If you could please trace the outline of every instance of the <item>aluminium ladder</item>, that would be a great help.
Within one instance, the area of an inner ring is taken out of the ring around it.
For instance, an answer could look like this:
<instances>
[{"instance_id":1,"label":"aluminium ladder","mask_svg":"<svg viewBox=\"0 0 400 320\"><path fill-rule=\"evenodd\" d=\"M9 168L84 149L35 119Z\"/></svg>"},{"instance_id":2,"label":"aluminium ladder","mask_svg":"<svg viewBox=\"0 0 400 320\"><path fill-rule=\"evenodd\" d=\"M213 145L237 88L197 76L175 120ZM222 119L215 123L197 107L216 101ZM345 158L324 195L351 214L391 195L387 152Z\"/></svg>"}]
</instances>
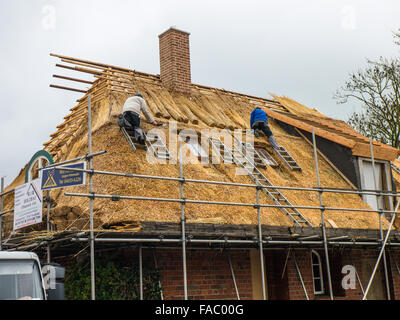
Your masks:
<instances>
[{"instance_id":1,"label":"aluminium ladder","mask_svg":"<svg viewBox=\"0 0 400 320\"><path fill-rule=\"evenodd\" d=\"M263 168L267 168L267 164L259 153L253 146L252 144L244 142L239 141L234 135L232 135L234 142L237 146L242 152L242 153L246 155L246 158L252 162L254 166Z\"/></svg>"},{"instance_id":2,"label":"aluminium ladder","mask_svg":"<svg viewBox=\"0 0 400 320\"><path fill-rule=\"evenodd\" d=\"M234 145L234 149L232 153L219 138L207 138L212 147L223 160L228 158L222 154L229 155L228 159L232 159L234 163L241 167L257 185L264 186L272 186L272 184L256 167L253 162L246 157L241 150ZM311 223L298 211L278 189L272 188L262 188L262 190L275 204L280 205L288 206L287 208L283 207L278 208L285 213L291 221L293 221L296 225L301 227L306 226L312 227Z\"/></svg>"},{"instance_id":3,"label":"aluminium ladder","mask_svg":"<svg viewBox=\"0 0 400 320\"><path fill-rule=\"evenodd\" d=\"M234 138L234 143L235 143L239 146L243 145L243 152L247 155L249 155L249 160L250 160L254 159L254 163L255 161L257 167L267 168L269 166L268 165L272 167L278 167L279 165L277 161L273 158L265 148L255 147L253 144L249 143L242 142L238 139L232 134L233 140ZM246 134L248 134L252 132L252 130L245 130Z\"/></svg>"},{"instance_id":4,"label":"aluminium ladder","mask_svg":"<svg viewBox=\"0 0 400 320\"><path fill-rule=\"evenodd\" d=\"M132 132L128 133L128 132L124 127L120 127L121 130L126 139L132 150L134 153L136 150L136 145L133 141L134 137Z\"/></svg>"},{"instance_id":5,"label":"aluminium ladder","mask_svg":"<svg viewBox=\"0 0 400 320\"><path fill-rule=\"evenodd\" d=\"M288 152L284 147L280 146L279 145L279 149L273 148L274 151L286 166L291 170L303 171L302 170L302 169L298 163L295 160Z\"/></svg>"},{"instance_id":6,"label":"aluminium ladder","mask_svg":"<svg viewBox=\"0 0 400 320\"><path fill-rule=\"evenodd\" d=\"M400 168L395 165L392 163L390 164L392 169L399 174L400 174Z\"/></svg>"},{"instance_id":7,"label":"aluminium ladder","mask_svg":"<svg viewBox=\"0 0 400 320\"><path fill-rule=\"evenodd\" d=\"M153 153L156 158L166 159L170 159L171 157L167 148L163 140L155 133L151 132L147 132L147 133L143 132L145 139L147 150L149 150Z\"/></svg>"},{"instance_id":8,"label":"aluminium ladder","mask_svg":"<svg viewBox=\"0 0 400 320\"><path fill-rule=\"evenodd\" d=\"M170 155L168 150L165 144L162 140L157 134L151 133L147 133L143 132L145 140L145 145L140 144L136 142L135 143L134 132L130 130L126 130L123 126L121 129L133 152L135 152L137 148L146 149L144 150L149 150L153 153L156 158L170 159Z\"/></svg>"},{"instance_id":9,"label":"aluminium ladder","mask_svg":"<svg viewBox=\"0 0 400 320\"><path fill-rule=\"evenodd\" d=\"M266 164L270 166L275 168L279 166L278 162L270 155L266 149L262 148L255 148L258 153Z\"/></svg>"}]
</instances>

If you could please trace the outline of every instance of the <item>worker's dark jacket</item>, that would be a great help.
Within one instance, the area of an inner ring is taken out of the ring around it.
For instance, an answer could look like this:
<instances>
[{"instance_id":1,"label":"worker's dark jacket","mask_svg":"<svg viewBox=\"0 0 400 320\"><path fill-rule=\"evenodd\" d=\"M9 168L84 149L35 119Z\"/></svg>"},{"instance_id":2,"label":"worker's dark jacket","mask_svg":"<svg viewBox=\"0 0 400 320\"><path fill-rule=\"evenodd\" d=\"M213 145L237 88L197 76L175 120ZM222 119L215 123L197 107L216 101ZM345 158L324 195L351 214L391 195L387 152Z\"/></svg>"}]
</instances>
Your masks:
<instances>
[{"instance_id":1,"label":"worker's dark jacket","mask_svg":"<svg viewBox=\"0 0 400 320\"><path fill-rule=\"evenodd\" d=\"M254 109L251 114L250 121L250 126L252 127L255 122L258 121L262 121L268 123L268 119L266 114L263 110L259 109Z\"/></svg>"}]
</instances>

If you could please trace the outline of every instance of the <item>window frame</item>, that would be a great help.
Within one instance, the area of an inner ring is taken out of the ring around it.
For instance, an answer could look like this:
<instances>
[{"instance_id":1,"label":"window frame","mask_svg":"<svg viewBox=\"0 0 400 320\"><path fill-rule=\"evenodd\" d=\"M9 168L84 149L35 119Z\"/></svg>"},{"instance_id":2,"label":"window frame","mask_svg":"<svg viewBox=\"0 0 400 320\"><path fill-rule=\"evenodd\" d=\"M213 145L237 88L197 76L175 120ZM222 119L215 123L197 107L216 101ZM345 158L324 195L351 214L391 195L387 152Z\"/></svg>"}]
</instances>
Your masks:
<instances>
[{"instance_id":1,"label":"window frame","mask_svg":"<svg viewBox=\"0 0 400 320\"><path fill-rule=\"evenodd\" d=\"M374 159L375 166L379 166L380 170L382 170L381 174L377 173L377 178L382 177L384 181L381 181L382 187L382 191L392 191L393 186L392 185L391 167L389 161ZM372 166L372 162L371 158L358 157L357 161L358 165L361 188L362 190L366 189L367 190L370 188L366 188L366 181L365 174L364 163L367 162ZM376 196L377 210L381 209L393 211L394 210L393 205L393 196L382 196L383 208L380 208L380 200L378 196ZM364 195L363 193L362 198L367 204L367 197L370 195ZM371 170L376 170L373 166ZM375 190L375 187L371 188Z\"/></svg>"},{"instance_id":2,"label":"window frame","mask_svg":"<svg viewBox=\"0 0 400 320\"><path fill-rule=\"evenodd\" d=\"M324 282L324 278L322 264L321 258L319 253L315 250L311 250L311 256L310 254L311 260L311 265L313 284L313 290L315 295L321 295L325 294ZM316 291L315 285L315 281L319 278L321 290L320 291ZM314 266L318 266L319 268L319 273L320 273L319 277L316 277L314 273ZM317 257L318 261L318 264L314 264L313 261L313 254Z\"/></svg>"},{"instance_id":3,"label":"window frame","mask_svg":"<svg viewBox=\"0 0 400 320\"><path fill-rule=\"evenodd\" d=\"M28 182L32 181L34 176L36 175L36 171L35 173L34 170L42 168L50 164L50 162L47 158L43 156L38 156L31 164L29 168L28 169ZM41 171L40 171L37 178L40 178L41 174ZM36 163L38 164L37 168L35 168Z\"/></svg>"}]
</instances>

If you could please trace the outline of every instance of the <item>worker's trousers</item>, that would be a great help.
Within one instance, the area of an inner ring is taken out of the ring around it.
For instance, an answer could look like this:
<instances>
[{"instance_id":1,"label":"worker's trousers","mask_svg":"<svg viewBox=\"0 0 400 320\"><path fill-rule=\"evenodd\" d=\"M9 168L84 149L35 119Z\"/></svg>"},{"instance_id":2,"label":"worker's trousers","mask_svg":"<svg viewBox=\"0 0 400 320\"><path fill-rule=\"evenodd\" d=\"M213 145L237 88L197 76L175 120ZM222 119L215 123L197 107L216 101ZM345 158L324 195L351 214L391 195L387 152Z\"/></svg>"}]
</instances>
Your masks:
<instances>
[{"instance_id":1,"label":"worker's trousers","mask_svg":"<svg viewBox=\"0 0 400 320\"><path fill-rule=\"evenodd\" d=\"M140 116L137 114L131 111L127 111L123 113L123 115L124 119L130 124L133 129L134 133L134 137L138 142L143 144L144 142L144 137L143 132L140 127Z\"/></svg>"},{"instance_id":2,"label":"worker's trousers","mask_svg":"<svg viewBox=\"0 0 400 320\"><path fill-rule=\"evenodd\" d=\"M253 130L258 130L256 129L263 131L264 133L267 137L268 138L272 135L272 131L270 129L268 125L265 121L255 121L252 127Z\"/></svg>"},{"instance_id":3,"label":"worker's trousers","mask_svg":"<svg viewBox=\"0 0 400 320\"><path fill-rule=\"evenodd\" d=\"M134 128L140 127L140 116L137 114L131 111L127 111L123 113L123 116L130 125Z\"/></svg>"}]
</instances>

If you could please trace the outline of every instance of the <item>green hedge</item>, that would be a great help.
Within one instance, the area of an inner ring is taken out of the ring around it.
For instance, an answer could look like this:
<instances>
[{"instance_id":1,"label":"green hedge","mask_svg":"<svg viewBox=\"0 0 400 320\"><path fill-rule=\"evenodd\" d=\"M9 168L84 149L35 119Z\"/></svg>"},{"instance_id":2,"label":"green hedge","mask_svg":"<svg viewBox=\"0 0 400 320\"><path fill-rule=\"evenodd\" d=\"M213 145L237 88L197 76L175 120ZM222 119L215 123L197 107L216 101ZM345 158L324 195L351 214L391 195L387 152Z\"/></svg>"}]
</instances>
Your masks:
<instances>
[{"instance_id":1,"label":"green hedge","mask_svg":"<svg viewBox=\"0 0 400 320\"><path fill-rule=\"evenodd\" d=\"M112 258L99 258L95 259L95 278L96 300L136 300L140 299L139 265L118 257ZM80 263L75 262L66 268L65 291L67 300L87 300L91 299L91 286L90 261L86 260ZM152 300L161 299L161 289L159 286L160 276L159 272L149 267L143 262L143 298L147 300Z\"/></svg>"}]
</instances>

